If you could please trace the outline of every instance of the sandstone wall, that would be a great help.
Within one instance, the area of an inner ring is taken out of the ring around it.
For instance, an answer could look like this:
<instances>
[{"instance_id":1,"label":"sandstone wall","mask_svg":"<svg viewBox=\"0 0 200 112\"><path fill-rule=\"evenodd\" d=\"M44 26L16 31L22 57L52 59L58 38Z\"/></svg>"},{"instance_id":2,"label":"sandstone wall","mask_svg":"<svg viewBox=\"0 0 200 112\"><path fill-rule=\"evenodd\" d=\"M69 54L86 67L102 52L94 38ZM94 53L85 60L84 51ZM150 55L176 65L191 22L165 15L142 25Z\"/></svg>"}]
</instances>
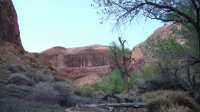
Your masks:
<instances>
[{"instance_id":1,"label":"sandstone wall","mask_svg":"<svg viewBox=\"0 0 200 112\"><path fill-rule=\"evenodd\" d=\"M18 46L21 51L23 51L23 48L21 43L20 36L19 28L18 24L16 11L11 0L0 0L0 41L4 41L12 43Z\"/></svg>"},{"instance_id":2,"label":"sandstone wall","mask_svg":"<svg viewBox=\"0 0 200 112\"><path fill-rule=\"evenodd\" d=\"M164 25L158 28L143 42L139 44L134 47L133 47L132 51L132 55L131 57L137 61L135 62L134 60L133 63L134 64L133 69L134 71L138 71L141 70L146 67L151 66L151 65L154 60L152 56L151 58L151 52L147 51L146 48L146 47L150 46L150 44L158 38L165 39L172 33L172 29L171 31L173 25Z\"/></svg>"},{"instance_id":3,"label":"sandstone wall","mask_svg":"<svg viewBox=\"0 0 200 112\"><path fill-rule=\"evenodd\" d=\"M57 71L61 76L71 80L76 84L93 83L100 80L102 77L106 75L111 73L111 68L110 63L111 65L111 58L110 60L108 55L109 49L109 47L100 45L91 45L93 46L88 46L75 48L71 48L55 47L47 50L39 54L41 59L46 61L50 63L53 68L57 70Z\"/></svg>"}]
</instances>

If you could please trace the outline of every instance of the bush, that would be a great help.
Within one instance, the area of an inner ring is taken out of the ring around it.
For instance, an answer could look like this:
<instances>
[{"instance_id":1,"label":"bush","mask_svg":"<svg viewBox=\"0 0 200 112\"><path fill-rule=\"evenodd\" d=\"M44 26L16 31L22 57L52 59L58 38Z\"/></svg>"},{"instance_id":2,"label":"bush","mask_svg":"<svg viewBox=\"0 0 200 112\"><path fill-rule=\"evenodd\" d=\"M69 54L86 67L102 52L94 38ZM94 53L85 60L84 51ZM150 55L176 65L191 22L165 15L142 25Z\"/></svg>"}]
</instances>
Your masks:
<instances>
[{"instance_id":1,"label":"bush","mask_svg":"<svg viewBox=\"0 0 200 112\"><path fill-rule=\"evenodd\" d=\"M22 109L19 109L24 107L19 107L19 105L22 106L19 104L19 100L13 99L3 98L5 99L0 99L0 112L18 112Z\"/></svg>"},{"instance_id":2,"label":"bush","mask_svg":"<svg viewBox=\"0 0 200 112\"><path fill-rule=\"evenodd\" d=\"M10 72L7 70L3 68L0 68L0 78L1 76L0 81L6 81L6 79L10 76Z\"/></svg>"},{"instance_id":3,"label":"bush","mask_svg":"<svg viewBox=\"0 0 200 112\"><path fill-rule=\"evenodd\" d=\"M24 67L21 66L23 65L15 64L10 64L6 65L6 68L13 73L25 72L26 71Z\"/></svg>"},{"instance_id":4,"label":"bush","mask_svg":"<svg viewBox=\"0 0 200 112\"><path fill-rule=\"evenodd\" d=\"M167 106L164 105L160 107L160 112L192 112L192 110L187 107L178 105L173 105L169 106L171 107Z\"/></svg>"},{"instance_id":5,"label":"bush","mask_svg":"<svg viewBox=\"0 0 200 112\"><path fill-rule=\"evenodd\" d=\"M13 98L6 98L4 99L0 99L0 112L65 112L64 108L59 107L55 105L41 105L40 103L40 106L37 106L33 104L27 102L21 99Z\"/></svg>"},{"instance_id":6,"label":"bush","mask_svg":"<svg viewBox=\"0 0 200 112\"><path fill-rule=\"evenodd\" d=\"M180 108L185 108L187 110L186 108L190 109L194 111L198 111L199 107L196 102L195 102L183 92L172 91L160 90L158 91L157 91L146 93L142 95L142 99L147 103L147 106L150 111L151 112L160 112L162 111L158 111L162 108L164 109L165 108L170 109L175 108L172 106L177 105L175 106L180 106Z\"/></svg>"},{"instance_id":7,"label":"bush","mask_svg":"<svg viewBox=\"0 0 200 112\"><path fill-rule=\"evenodd\" d=\"M163 89L168 90L166 89L172 90L183 89L182 86L173 78L169 76L171 75L163 74L154 74L152 75L145 80L144 81L139 87L139 93L143 93L151 91L159 90Z\"/></svg>"},{"instance_id":8,"label":"bush","mask_svg":"<svg viewBox=\"0 0 200 112\"><path fill-rule=\"evenodd\" d=\"M40 83L36 85L33 91L33 93L28 96L28 100L39 102L42 102L46 104L58 104L61 99L60 100L60 95L58 91L57 91L52 87L50 83Z\"/></svg>"},{"instance_id":9,"label":"bush","mask_svg":"<svg viewBox=\"0 0 200 112\"><path fill-rule=\"evenodd\" d=\"M54 81L54 77L50 75L44 74L40 72L29 71L25 73L25 77L26 76L32 80L38 83L39 82L45 82L50 81Z\"/></svg>"},{"instance_id":10,"label":"bush","mask_svg":"<svg viewBox=\"0 0 200 112\"><path fill-rule=\"evenodd\" d=\"M122 77L119 70L117 70L117 69L113 71L111 75L105 77L99 82L95 84L90 85L91 88L96 91L111 92L119 92L123 90L124 89L124 85Z\"/></svg>"},{"instance_id":11,"label":"bush","mask_svg":"<svg viewBox=\"0 0 200 112\"><path fill-rule=\"evenodd\" d=\"M27 85L32 86L36 84L36 83L43 82L49 82L53 81L51 82L55 81L53 76L45 74L40 73L42 72L37 72L30 71L23 73L19 73L11 74L7 79L9 83L12 83L18 85Z\"/></svg>"},{"instance_id":12,"label":"bush","mask_svg":"<svg viewBox=\"0 0 200 112\"><path fill-rule=\"evenodd\" d=\"M53 84L54 90L55 88L56 92L57 90L60 96L59 105L64 106L71 106L75 104L77 102L75 101L79 99L78 98L74 96L74 91L73 93L72 85L71 85L67 82L61 81L63 82L56 82Z\"/></svg>"},{"instance_id":13,"label":"bush","mask_svg":"<svg viewBox=\"0 0 200 112\"><path fill-rule=\"evenodd\" d=\"M19 73L14 73L16 74L12 74L8 77L7 81L8 79L8 83L10 83L18 85L25 85L32 86L36 83L35 82L24 75L25 74Z\"/></svg>"},{"instance_id":14,"label":"bush","mask_svg":"<svg viewBox=\"0 0 200 112\"><path fill-rule=\"evenodd\" d=\"M75 104L78 99L74 94L74 93L71 86L68 82L64 82L65 81L61 82L45 82L37 84L33 90L33 93L28 96L27 99L36 102L40 102L46 104L59 104L61 106L71 106Z\"/></svg>"},{"instance_id":15,"label":"bush","mask_svg":"<svg viewBox=\"0 0 200 112\"><path fill-rule=\"evenodd\" d=\"M30 86L22 85L8 84L7 85L1 86L0 91L0 100L1 98L12 97L19 98L23 98L28 97L26 96L32 92L32 87Z\"/></svg>"},{"instance_id":16,"label":"bush","mask_svg":"<svg viewBox=\"0 0 200 112\"><path fill-rule=\"evenodd\" d=\"M148 78L151 74L151 69L149 68L145 68L147 69L143 69L143 70L133 74L130 76L129 85L129 89L136 89L140 86L142 82Z\"/></svg>"},{"instance_id":17,"label":"bush","mask_svg":"<svg viewBox=\"0 0 200 112\"><path fill-rule=\"evenodd\" d=\"M94 85L87 84L83 84L85 85L75 87L75 94L83 97L93 97L93 93L95 90L92 86ZM99 90L99 88L95 89L98 90ZM99 84L94 84L97 85Z\"/></svg>"}]
</instances>

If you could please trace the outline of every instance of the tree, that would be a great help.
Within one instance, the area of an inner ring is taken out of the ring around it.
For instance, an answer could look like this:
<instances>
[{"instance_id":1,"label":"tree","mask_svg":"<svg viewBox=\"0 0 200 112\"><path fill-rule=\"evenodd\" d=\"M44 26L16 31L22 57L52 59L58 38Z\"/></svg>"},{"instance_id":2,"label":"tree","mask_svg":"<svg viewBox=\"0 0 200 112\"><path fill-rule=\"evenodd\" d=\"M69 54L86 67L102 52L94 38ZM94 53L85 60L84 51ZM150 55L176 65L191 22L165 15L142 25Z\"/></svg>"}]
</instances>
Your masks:
<instances>
[{"instance_id":1,"label":"tree","mask_svg":"<svg viewBox=\"0 0 200 112\"><path fill-rule=\"evenodd\" d=\"M163 22L174 22L182 24L190 24L197 35L198 47L195 49L198 49L198 60L195 61L200 64L200 1L198 0L94 0L95 6L98 8L102 8L102 13L108 16L105 17L117 20L116 21L116 25L120 25L131 21L138 16L142 15L147 18L159 20Z\"/></svg>"},{"instance_id":2,"label":"tree","mask_svg":"<svg viewBox=\"0 0 200 112\"><path fill-rule=\"evenodd\" d=\"M110 47L110 56L112 60L113 58L113 60L115 64L114 64L116 67L120 72L120 74L121 74L124 81L124 87L125 91L123 92L127 93L129 89L128 88L128 81L129 75L132 69L131 61L132 62L131 54L130 50L126 49L125 46L126 40L124 40L120 37L118 38L120 46L118 46L114 41Z\"/></svg>"},{"instance_id":3,"label":"tree","mask_svg":"<svg viewBox=\"0 0 200 112\"><path fill-rule=\"evenodd\" d=\"M171 79L175 80L177 84L181 85L183 89L187 90L189 92L194 96L197 101L200 101L199 92L200 94L200 67L200 63L194 63L196 59L190 57L194 57L198 55L198 54L195 49L197 44L197 42L190 38L188 38L195 34L196 33L192 32L186 28L186 30L183 26L181 29L177 29L176 27L172 27L173 31L173 32L169 37L164 40L158 38L158 39L153 42L150 46L151 46L148 50L152 53L157 62L159 71L160 73L168 75ZM189 26L184 26L187 27Z\"/></svg>"},{"instance_id":4,"label":"tree","mask_svg":"<svg viewBox=\"0 0 200 112\"><path fill-rule=\"evenodd\" d=\"M173 38L166 41L162 41L158 42L156 50L159 55L157 55L161 62L159 64L161 68L164 68L164 71L170 71L169 74L173 74L174 77L190 92L196 97L200 92L199 87L200 89L200 70L199 72L200 64L200 0L94 0L94 2L98 8L102 8L102 14L106 15L105 18L110 18L116 20L116 25L121 25L131 21L137 17L141 15L147 18L154 19L167 23L174 23L181 26L180 32L176 34L179 34L171 37ZM174 37L184 37L185 43L181 45L178 39L173 40ZM199 100L200 102L200 95Z\"/></svg>"}]
</instances>

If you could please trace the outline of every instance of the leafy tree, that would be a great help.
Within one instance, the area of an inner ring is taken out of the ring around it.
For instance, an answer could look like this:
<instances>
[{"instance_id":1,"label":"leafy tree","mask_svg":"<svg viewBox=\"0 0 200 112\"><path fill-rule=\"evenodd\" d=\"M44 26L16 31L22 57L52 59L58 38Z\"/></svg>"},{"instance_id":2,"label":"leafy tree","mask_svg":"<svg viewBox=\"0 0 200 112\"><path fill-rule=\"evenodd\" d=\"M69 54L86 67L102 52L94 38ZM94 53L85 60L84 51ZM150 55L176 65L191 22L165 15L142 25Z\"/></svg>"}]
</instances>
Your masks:
<instances>
[{"instance_id":1,"label":"leafy tree","mask_svg":"<svg viewBox=\"0 0 200 112\"><path fill-rule=\"evenodd\" d=\"M129 89L128 88L128 81L129 75L132 69L132 63L131 65L132 60L131 55L131 51L126 48L125 49L125 44L126 40L124 40L120 37L118 38L120 45L118 46L114 41L110 47L110 55L111 59L113 59L115 67L120 71L120 75L121 74L124 81L124 88L126 93L127 93Z\"/></svg>"},{"instance_id":2,"label":"leafy tree","mask_svg":"<svg viewBox=\"0 0 200 112\"><path fill-rule=\"evenodd\" d=\"M116 20L116 25L122 25L130 22L137 17L143 16L147 18L154 19L167 23L174 23L180 27L180 30L173 33L172 37L166 41L157 40L157 45L154 50L160 62L159 64L161 68L165 68L162 70L168 72L173 75L180 83L182 83L186 90L192 92L195 97L199 97L200 102L200 97L198 94L200 93L199 86L200 86L199 82L200 74L199 70L200 66L200 0L94 0L95 7L102 9L102 14L104 14L105 19L109 19ZM176 39L172 38L176 37Z\"/></svg>"},{"instance_id":3,"label":"leafy tree","mask_svg":"<svg viewBox=\"0 0 200 112\"><path fill-rule=\"evenodd\" d=\"M192 35L196 34L190 30L188 30L190 26L182 26L181 30L176 28L175 26L173 32L167 39L163 40L159 38L155 41L152 44L153 47L148 50L152 52L156 59L159 66L160 72L161 72L168 75L173 78L177 81L177 83L181 84L182 88L183 88L191 93L196 99L200 101L199 93L200 93L200 69L200 64L195 61L198 60L198 54L196 48L198 42L194 41L194 39L188 37L194 36Z\"/></svg>"},{"instance_id":4,"label":"leafy tree","mask_svg":"<svg viewBox=\"0 0 200 112\"><path fill-rule=\"evenodd\" d=\"M159 20L163 22L174 22L182 24L187 24L191 25L192 30L194 30L197 35L197 39L196 37L189 37L194 39L198 42L198 46L194 49L198 49L198 58L197 62L200 63L200 12L200 1L198 0L94 0L94 5L98 8L102 9L101 13L107 16L105 16L106 20L108 18L116 20L116 25L126 24L124 23L130 22L135 18L140 16L141 15L147 18Z\"/></svg>"}]
</instances>

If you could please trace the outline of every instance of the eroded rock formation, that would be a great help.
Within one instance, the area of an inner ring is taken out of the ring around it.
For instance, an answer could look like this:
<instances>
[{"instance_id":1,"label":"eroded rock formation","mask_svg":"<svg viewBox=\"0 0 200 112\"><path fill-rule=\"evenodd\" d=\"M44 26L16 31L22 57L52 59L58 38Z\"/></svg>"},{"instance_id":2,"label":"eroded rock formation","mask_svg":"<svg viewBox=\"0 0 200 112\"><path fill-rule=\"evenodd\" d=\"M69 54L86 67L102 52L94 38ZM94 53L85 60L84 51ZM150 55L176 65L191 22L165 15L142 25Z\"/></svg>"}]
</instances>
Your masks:
<instances>
[{"instance_id":1,"label":"eroded rock formation","mask_svg":"<svg viewBox=\"0 0 200 112\"><path fill-rule=\"evenodd\" d=\"M17 15L15 9L11 0L0 0L0 41L4 41L14 44L19 48L22 53L24 50L21 43L20 36L19 28L17 20Z\"/></svg>"},{"instance_id":2,"label":"eroded rock formation","mask_svg":"<svg viewBox=\"0 0 200 112\"><path fill-rule=\"evenodd\" d=\"M111 63L108 55L109 47L100 45L93 45L91 46L79 47L75 48L71 48L55 47L47 50L41 53L39 57L47 62L50 62L51 66L55 69L57 70L57 71L61 76L71 80L76 84L93 83L99 80L104 76L110 73L111 71L110 63Z\"/></svg>"}]
</instances>

